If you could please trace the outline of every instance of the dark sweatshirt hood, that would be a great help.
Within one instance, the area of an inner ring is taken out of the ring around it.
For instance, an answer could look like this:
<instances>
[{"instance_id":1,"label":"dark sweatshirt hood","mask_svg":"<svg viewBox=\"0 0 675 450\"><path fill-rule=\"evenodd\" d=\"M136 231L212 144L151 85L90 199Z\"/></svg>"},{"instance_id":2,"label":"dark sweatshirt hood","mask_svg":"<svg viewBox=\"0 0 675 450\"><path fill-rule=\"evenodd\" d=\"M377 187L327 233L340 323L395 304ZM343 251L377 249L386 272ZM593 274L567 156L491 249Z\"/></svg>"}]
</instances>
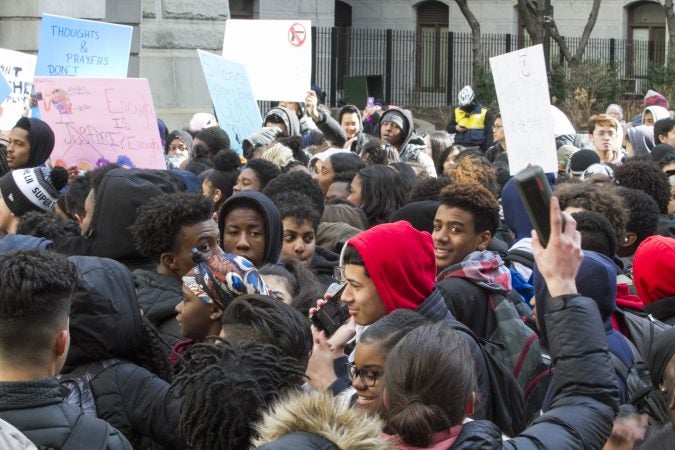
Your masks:
<instances>
[{"instance_id":1,"label":"dark sweatshirt hood","mask_svg":"<svg viewBox=\"0 0 675 450\"><path fill-rule=\"evenodd\" d=\"M72 256L68 259L76 265L79 275L80 284L73 297L70 316L71 345L63 372L70 371L81 364L112 358L133 359L140 350L142 343L142 326L140 308L137 302L132 275L120 262L105 258L81 256Z\"/></svg>"},{"instance_id":2,"label":"dark sweatshirt hood","mask_svg":"<svg viewBox=\"0 0 675 450\"><path fill-rule=\"evenodd\" d=\"M612 328L609 320L616 307L616 267L612 260L602 254L591 251L584 251L584 257L578 273L575 279L578 293L583 296L593 299L598 306L600 315L607 330ZM545 318L547 302L542 300L549 297L548 289L542 276L535 265L533 278L536 300L536 310L539 327L546 337L544 317Z\"/></svg>"},{"instance_id":3,"label":"dark sweatshirt hood","mask_svg":"<svg viewBox=\"0 0 675 450\"><path fill-rule=\"evenodd\" d=\"M407 110L396 107L389 107L389 109L382 114L379 120L379 129L381 134L382 123L386 121L391 121L391 115L395 115L402 118L404 126L402 131L405 133L403 142L399 147L399 152L403 151L415 134L414 131L414 121L411 113ZM377 137L381 138L381 135Z\"/></svg>"},{"instance_id":4,"label":"dark sweatshirt hood","mask_svg":"<svg viewBox=\"0 0 675 450\"><path fill-rule=\"evenodd\" d=\"M23 117L14 125L27 131L29 135L30 145L30 152L29 159L25 167L36 167L45 163L51 154L55 144L55 137L53 131L47 123L37 118L27 118Z\"/></svg>"},{"instance_id":5,"label":"dark sweatshirt hood","mask_svg":"<svg viewBox=\"0 0 675 450\"><path fill-rule=\"evenodd\" d=\"M413 227L420 231L425 231L431 234L433 233L433 223L439 204L439 202L435 200L425 200L407 204L393 213L389 220L392 222L403 220L409 222Z\"/></svg>"},{"instance_id":6,"label":"dark sweatshirt hood","mask_svg":"<svg viewBox=\"0 0 675 450\"><path fill-rule=\"evenodd\" d=\"M270 116L277 116L281 118L285 124L288 136L300 136L300 124L298 118L295 114L285 107L278 106L272 108L268 110L264 117L263 122L263 127Z\"/></svg>"},{"instance_id":7,"label":"dark sweatshirt hood","mask_svg":"<svg viewBox=\"0 0 675 450\"><path fill-rule=\"evenodd\" d=\"M520 240L527 237L530 237L533 227L526 210L517 190L515 183L515 179L511 178L505 185L502 191L501 202L504 214L504 219L508 227L514 232L516 241Z\"/></svg>"},{"instance_id":8,"label":"dark sweatshirt hood","mask_svg":"<svg viewBox=\"0 0 675 450\"><path fill-rule=\"evenodd\" d=\"M57 251L70 255L84 255L111 258L125 263L145 260L135 248L129 228L135 221L137 208L151 198L160 194L177 192L179 188L176 182L167 171L149 171L137 169L113 169L104 175L96 193L96 201L88 235L62 239L57 242Z\"/></svg>"},{"instance_id":9,"label":"dark sweatshirt hood","mask_svg":"<svg viewBox=\"0 0 675 450\"><path fill-rule=\"evenodd\" d=\"M276 264L280 254L283 236L283 228L279 211L272 201L265 195L256 191L248 190L233 195L224 202L220 209L218 217L218 226L220 231L221 245L225 218L228 213L237 207L243 206L257 210L263 217L265 221L265 250L263 255L263 259L259 264L259 268L266 264Z\"/></svg>"}]
</instances>

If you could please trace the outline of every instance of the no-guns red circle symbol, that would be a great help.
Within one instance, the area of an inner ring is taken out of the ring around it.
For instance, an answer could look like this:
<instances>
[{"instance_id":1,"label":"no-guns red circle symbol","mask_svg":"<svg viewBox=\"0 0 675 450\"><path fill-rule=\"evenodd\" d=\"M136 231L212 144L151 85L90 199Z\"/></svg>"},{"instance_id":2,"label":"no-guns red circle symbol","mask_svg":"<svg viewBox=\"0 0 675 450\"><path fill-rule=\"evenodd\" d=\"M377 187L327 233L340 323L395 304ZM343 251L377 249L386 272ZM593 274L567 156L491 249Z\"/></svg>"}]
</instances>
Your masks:
<instances>
[{"instance_id":1,"label":"no-guns red circle symbol","mask_svg":"<svg viewBox=\"0 0 675 450\"><path fill-rule=\"evenodd\" d=\"M289 41L291 45L298 47L302 46L306 40L307 34L305 28L302 24L298 23L294 23L289 29L288 36Z\"/></svg>"}]
</instances>

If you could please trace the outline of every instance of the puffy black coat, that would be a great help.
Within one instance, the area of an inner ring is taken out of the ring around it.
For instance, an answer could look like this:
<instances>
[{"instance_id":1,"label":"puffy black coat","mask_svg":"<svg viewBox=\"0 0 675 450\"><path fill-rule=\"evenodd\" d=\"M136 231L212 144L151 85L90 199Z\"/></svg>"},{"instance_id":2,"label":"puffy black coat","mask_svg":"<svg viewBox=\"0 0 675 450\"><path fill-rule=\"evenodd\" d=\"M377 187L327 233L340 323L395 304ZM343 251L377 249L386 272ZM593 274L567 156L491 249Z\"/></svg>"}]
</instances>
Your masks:
<instances>
[{"instance_id":1,"label":"puffy black coat","mask_svg":"<svg viewBox=\"0 0 675 450\"><path fill-rule=\"evenodd\" d=\"M131 362L136 359L143 344L143 329L139 306L136 300L133 281L130 273L121 263L105 258L75 256L69 258L78 268L81 287L74 295L70 317L71 347L63 373L68 373L77 367L113 358L120 359L119 363L102 370L90 383L95 403L97 416L107 421L120 430L136 448L148 448L150 439L170 449L184 448L178 436L179 400L172 393L168 383L149 371Z\"/></svg>"},{"instance_id":2,"label":"puffy black coat","mask_svg":"<svg viewBox=\"0 0 675 450\"><path fill-rule=\"evenodd\" d=\"M51 448L60 449L67 441L78 420L83 413L77 408L64 403L60 388L55 379L18 382L0 382L0 418L11 424L23 433L39 448ZM106 423L108 437L106 444L102 449L113 450L132 450L131 446L125 437L117 430ZM78 432L92 433L91 442L101 439L94 435L99 430L93 431L90 424L86 425L81 425ZM92 446L90 450L100 450ZM92 418L87 420L95 421L99 419Z\"/></svg>"},{"instance_id":3,"label":"puffy black coat","mask_svg":"<svg viewBox=\"0 0 675 450\"><path fill-rule=\"evenodd\" d=\"M182 283L179 279L159 274L148 270L139 269L132 272L136 290L138 302L146 319L156 327L165 340L172 345L182 338L179 325L176 319L176 305L181 301L182 295L181 289Z\"/></svg>"},{"instance_id":4,"label":"puffy black coat","mask_svg":"<svg viewBox=\"0 0 675 450\"><path fill-rule=\"evenodd\" d=\"M607 341L597 307L593 300L578 296L566 296L551 299L546 317L548 339L556 375L553 379L554 398L550 410L538 418L523 432L510 441L502 441L500 432L494 424L484 421L472 422L464 426L451 450L478 449L588 449L602 448L612 428L614 418L618 408L618 390L614 382L613 366L608 351Z\"/></svg>"}]
</instances>

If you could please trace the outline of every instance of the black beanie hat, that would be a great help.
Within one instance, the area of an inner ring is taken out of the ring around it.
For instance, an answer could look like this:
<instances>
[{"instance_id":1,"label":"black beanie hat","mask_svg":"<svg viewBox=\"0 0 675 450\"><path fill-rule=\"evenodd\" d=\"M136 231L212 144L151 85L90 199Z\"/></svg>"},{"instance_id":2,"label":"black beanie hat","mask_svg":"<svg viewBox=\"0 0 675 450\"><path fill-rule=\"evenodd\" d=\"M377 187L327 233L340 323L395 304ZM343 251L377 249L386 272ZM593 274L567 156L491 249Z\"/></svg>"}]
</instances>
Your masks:
<instances>
[{"instance_id":1,"label":"black beanie hat","mask_svg":"<svg viewBox=\"0 0 675 450\"><path fill-rule=\"evenodd\" d=\"M30 154L26 167L36 167L45 163L51 154L55 144L55 138L52 130L47 123L39 119L22 117L17 122L14 126L28 131L30 146Z\"/></svg>"},{"instance_id":2,"label":"black beanie hat","mask_svg":"<svg viewBox=\"0 0 675 450\"><path fill-rule=\"evenodd\" d=\"M596 152L592 150L587 149L583 149L574 153L571 157L568 166L568 172L572 175L580 177L583 173L589 166L593 164L600 163L600 158Z\"/></svg>"},{"instance_id":3,"label":"black beanie hat","mask_svg":"<svg viewBox=\"0 0 675 450\"><path fill-rule=\"evenodd\" d=\"M14 170L4 175L0 180L0 193L11 212L16 216L20 216L30 211L50 211L60 196L59 192L68 182L68 173L63 167L55 167L51 171L45 167L38 167Z\"/></svg>"}]
</instances>

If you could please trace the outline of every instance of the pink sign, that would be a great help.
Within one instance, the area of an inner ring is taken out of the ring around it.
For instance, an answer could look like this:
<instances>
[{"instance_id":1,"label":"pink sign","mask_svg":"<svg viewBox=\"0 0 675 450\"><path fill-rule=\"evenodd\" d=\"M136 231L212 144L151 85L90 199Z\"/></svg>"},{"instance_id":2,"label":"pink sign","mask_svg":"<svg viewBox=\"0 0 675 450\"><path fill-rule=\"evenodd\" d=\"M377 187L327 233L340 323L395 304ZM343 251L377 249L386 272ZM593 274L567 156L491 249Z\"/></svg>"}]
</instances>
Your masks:
<instances>
[{"instance_id":1,"label":"pink sign","mask_svg":"<svg viewBox=\"0 0 675 450\"><path fill-rule=\"evenodd\" d=\"M54 131L56 144L51 156L52 164L66 167L76 166L83 170L90 170L112 162L128 168L143 168L166 169L150 88L146 79L121 79L58 77L35 77L34 86L42 120L47 122Z\"/></svg>"}]
</instances>

